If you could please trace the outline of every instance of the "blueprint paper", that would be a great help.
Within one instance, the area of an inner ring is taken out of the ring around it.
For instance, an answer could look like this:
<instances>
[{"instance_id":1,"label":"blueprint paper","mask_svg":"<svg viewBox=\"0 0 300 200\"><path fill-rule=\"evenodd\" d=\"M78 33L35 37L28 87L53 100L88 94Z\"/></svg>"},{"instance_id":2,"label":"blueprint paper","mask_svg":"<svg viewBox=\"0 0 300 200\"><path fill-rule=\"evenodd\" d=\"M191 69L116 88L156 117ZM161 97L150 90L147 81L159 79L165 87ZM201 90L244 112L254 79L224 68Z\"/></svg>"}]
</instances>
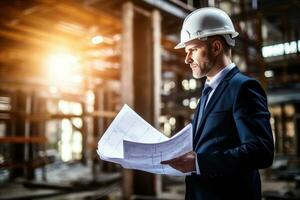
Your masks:
<instances>
[{"instance_id":1,"label":"blueprint paper","mask_svg":"<svg viewBox=\"0 0 300 200\"><path fill-rule=\"evenodd\" d=\"M169 139L158 131L143 119L127 105L125 104L121 110L110 125L100 140L98 144L98 152L100 156L111 158L123 158L123 140L125 139L131 141L147 143L163 141Z\"/></svg>"},{"instance_id":2,"label":"blueprint paper","mask_svg":"<svg viewBox=\"0 0 300 200\"><path fill-rule=\"evenodd\" d=\"M125 104L106 131L98 143L98 148L97 152L101 159L104 160L117 163L121 165L125 168L141 170L157 174L163 174L179 176L184 174L181 172L174 169L168 165L160 165L161 160L166 160L177 157L192 150L192 128L191 123L171 138L168 138L153 127L143 119L127 105Z\"/></svg>"},{"instance_id":3,"label":"blueprint paper","mask_svg":"<svg viewBox=\"0 0 300 200\"><path fill-rule=\"evenodd\" d=\"M148 144L135 142L124 140L123 144L124 150L124 159L129 160L133 163L133 165L125 166L123 167L129 168L138 169L142 168L145 172L146 171L159 174L180 175L184 175L182 173L174 169L168 165L161 165L160 162L164 160L168 160L177 157L186 153L192 150L192 127L190 123L188 126L187 126L174 136L166 141L155 143Z\"/></svg>"}]
</instances>

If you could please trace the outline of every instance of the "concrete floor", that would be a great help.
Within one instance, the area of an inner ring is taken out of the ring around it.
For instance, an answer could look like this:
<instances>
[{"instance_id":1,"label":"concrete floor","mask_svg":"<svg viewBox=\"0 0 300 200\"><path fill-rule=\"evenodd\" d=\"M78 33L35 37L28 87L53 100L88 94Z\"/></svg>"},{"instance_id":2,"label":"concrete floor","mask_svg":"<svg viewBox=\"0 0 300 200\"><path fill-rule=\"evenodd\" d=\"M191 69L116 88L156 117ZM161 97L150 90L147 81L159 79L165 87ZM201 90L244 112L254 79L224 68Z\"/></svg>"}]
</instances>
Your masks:
<instances>
[{"instance_id":1,"label":"concrete floor","mask_svg":"<svg viewBox=\"0 0 300 200\"><path fill-rule=\"evenodd\" d=\"M24 187L25 180L18 180L14 182L3 182L4 176L2 173L1 176L2 183L0 185L0 200L9 199L23 199L56 200L84 200L88 199L90 200L94 199L105 200L107 199L112 200L120 200L122 199L120 183L120 173L103 173L96 178L92 177L91 168L78 164L73 164L57 163L54 165L47 166L46 171L47 171L46 182L42 180L42 170L36 170L36 179L34 183L28 184ZM184 199L185 190L184 177L176 177L162 176L162 190L157 197L151 199L170 200L180 200ZM295 187L295 183L284 181L270 181L265 179L264 172L262 172L262 192L270 191L274 191L283 196L290 193ZM91 184L91 180L97 180L98 183L105 183L103 184L95 185ZM148 199L150 198L134 197L133 195L132 200L143 199ZM104 181L115 180L114 182L107 183Z\"/></svg>"}]
</instances>

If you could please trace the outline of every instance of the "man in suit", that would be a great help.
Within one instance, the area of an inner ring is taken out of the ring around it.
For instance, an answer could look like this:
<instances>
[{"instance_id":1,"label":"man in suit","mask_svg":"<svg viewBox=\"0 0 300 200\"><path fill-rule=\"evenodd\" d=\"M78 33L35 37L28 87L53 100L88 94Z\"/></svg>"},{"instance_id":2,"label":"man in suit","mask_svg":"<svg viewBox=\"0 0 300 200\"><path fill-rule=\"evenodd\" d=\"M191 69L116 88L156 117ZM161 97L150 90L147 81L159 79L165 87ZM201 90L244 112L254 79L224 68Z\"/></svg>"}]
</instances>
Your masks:
<instances>
[{"instance_id":1,"label":"man in suit","mask_svg":"<svg viewBox=\"0 0 300 200\"><path fill-rule=\"evenodd\" d=\"M261 185L259 169L268 167L272 164L274 151L274 142L269 121L270 115L267 105L266 95L259 83L254 79L243 75L231 59L231 50L234 45L234 38L239 34L235 31L231 20L225 12L219 9L210 7L198 9L185 18L181 33L181 42L174 48L185 48L186 55L185 63L189 65L195 78L206 77L205 85L193 119L193 151L170 160L162 161L162 164L167 164L180 171L191 174L186 176L186 192L185 199L190 200L256 200L261 199Z\"/></svg>"}]
</instances>

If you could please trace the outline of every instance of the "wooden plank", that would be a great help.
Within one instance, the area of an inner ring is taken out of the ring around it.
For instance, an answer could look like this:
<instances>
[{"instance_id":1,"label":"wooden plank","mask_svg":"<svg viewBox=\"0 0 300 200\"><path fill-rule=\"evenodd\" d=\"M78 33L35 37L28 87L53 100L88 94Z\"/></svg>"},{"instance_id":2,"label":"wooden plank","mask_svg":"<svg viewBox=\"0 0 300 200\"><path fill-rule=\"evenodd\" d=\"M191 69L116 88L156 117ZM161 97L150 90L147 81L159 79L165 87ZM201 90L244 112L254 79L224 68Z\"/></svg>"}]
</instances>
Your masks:
<instances>
[{"instance_id":1,"label":"wooden plank","mask_svg":"<svg viewBox=\"0 0 300 200\"><path fill-rule=\"evenodd\" d=\"M121 84L122 98L122 102L127 104L132 107L134 104L134 95L133 78L134 72L133 49L133 40L134 42L133 34L133 30L134 6L132 2L127 2L123 4L122 11L122 20L123 25L122 38L122 46L121 69ZM122 192L124 200L130 200L133 192L133 170L123 169L122 172L123 179L122 184Z\"/></svg>"},{"instance_id":2,"label":"wooden plank","mask_svg":"<svg viewBox=\"0 0 300 200\"><path fill-rule=\"evenodd\" d=\"M11 146L11 150L10 154L12 162L15 163L22 163L25 161L26 153L26 148L25 143L12 143L14 144L9 146ZM26 137L26 134L28 134L26 127L27 126L26 122L19 117L14 117L11 124L12 124L10 135L12 138L12 136L21 137ZM28 97L26 93L21 91L17 91L12 101L12 107L13 111L15 111L19 110L25 112L26 112L27 108L27 103ZM12 179L20 177L24 177L25 173L26 172L22 169L16 168L12 170L11 169L10 178Z\"/></svg>"},{"instance_id":3,"label":"wooden plank","mask_svg":"<svg viewBox=\"0 0 300 200\"><path fill-rule=\"evenodd\" d=\"M47 142L47 138L44 136L30 136L32 137L26 136L7 136L5 137L0 137L0 143L38 143L42 144Z\"/></svg>"},{"instance_id":4,"label":"wooden plank","mask_svg":"<svg viewBox=\"0 0 300 200\"><path fill-rule=\"evenodd\" d=\"M164 115L170 115L177 118L178 117L184 117L186 119L191 119L191 115L193 115L195 111L192 109L182 107L178 106L175 106L171 107L167 107L163 108L161 112L163 116ZM177 122L176 125L177 127ZM180 128L182 128L181 126Z\"/></svg>"},{"instance_id":5,"label":"wooden plank","mask_svg":"<svg viewBox=\"0 0 300 200\"><path fill-rule=\"evenodd\" d=\"M45 113L29 114L22 112L2 112L1 111L0 116L4 116L2 118L6 120L14 116L20 117L27 121L35 122L42 121L52 120L69 119L75 118L90 117L95 117L114 118L117 114L117 112L111 111L96 111L92 112L87 112L81 115L75 114L57 114Z\"/></svg>"},{"instance_id":6,"label":"wooden plank","mask_svg":"<svg viewBox=\"0 0 300 200\"><path fill-rule=\"evenodd\" d=\"M1 167L3 167L7 169L18 169L23 170L23 168L26 168L30 166L30 167L34 168L38 168L45 165L50 163L50 160L46 158L38 158L40 159L26 161L20 162L4 162Z\"/></svg>"},{"instance_id":7,"label":"wooden plank","mask_svg":"<svg viewBox=\"0 0 300 200\"><path fill-rule=\"evenodd\" d=\"M267 81L265 75L264 75L266 67L264 60L264 58L262 54L262 50L261 50L263 46L262 29L262 14L258 13L256 17L256 25L255 30L256 28L256 33L257 37L256 38L258 47L259 45L259 49L257 52L257 63L259 71L259 75L258 76L261 84L264 89L267 89ZM288 19L287 22L289 21Z\"/></svg>"},{"instance_id":8,"label":"wooden plank","mask_svg":"<svg viewBox=\"0 0 300 200\"><path fill-rule=\"evenodd\" d=\"M152 27L153 31L152 35L153 39L153 88L153 112L153 124L158 130L160 125L159 122L159 118L161 114L161 107L160 109L161 101L161 97L162 73L161 44L161 16L159 11L155 9L152 13ZM160 195L162 192L162 183L161 176L157 175L153 175L154 177L154 191L155 195Z\"/></svg>"},{"instance_id":9,"label":"wooden plank","mask_svg":"<svg viewBox=\"0 0 300 200\"><path fill-rule=\"evenodd\" d=\"M84 116L98 117L113 118L117 115L117 112L111 111L96 111L88 113Z\"/></svg>"},{"instance_id":10,"label":"wooden plank","mask_svg":"<svg viewBox=\"0 0 300 200\"><path fill-rule=\"evenodd\" d=\"M128 104L129 106L133 106L134 101L133 74L134 67L133 54L133 24L134 10L133 5L131 2L127 2L123 4L123 18L122 16L123 22L122 43L121 72L121 91L125 91L127 92L122 92L122 102Z\"/></svg>"},{"instance_id":11,"label":"wooden plank","mask_svg":"<svg viewBox=\"0 0 300 200\"><path fill-rule=\"evenodd\" d=\"M81 121L82 121L82 131L80 132L82 137L82 143L81 141L82 147L82 151L81 156L82 154L81 160L82 164L87 165L88 162L90 158L90 153L88 148L87 147L87 140L89 136L88 134L89 134L87 123L87 121L84 117ZM85 103L81 103L82 111L83 113L81 114L85 115L87 112L86 104Z\"/></svg>"},{"instance_id":12,"label":"wooden plank","mask_svg":"<svg viewBox=\"0 0 300 200\"><path fill-rule=\"evenodd\" d=\"M134 60L134 75L133 79L134 95L134 107L135 111L141 115L145 120L151 124L154 124L154 75L153 66L154 62L153 57L154 53L153 50L154 46L153 41L153 35L152 18L143 15L139 13L134 13L134 18L133 20L134 24L133 28L134 36L133 46L134 46L133 56ZM140 171L134 171L133 178L133 194L138 195L146 195L150 196L155 195L155 175L148 173Z\"/></svg>"},{"instance_id":13,"label":"wooden plank","mask_svg":"<svg viewBox=\"0 0 300 200\"><path fill-rule=\"evenodd\" d=\"M74 1L63 1L65 2L60 1L60 3L57 3L55 7L55 11L56 11L67 14L67 15L76 17L78 19L83 22L81 23L89 24L93 23L100 24L106 27L111 27L109 28L114 30L113 31L121 30L121 24L119 20L111 15L108 15L102 12L100 12L96 10L91 7L86 7L81 4Z\"/></svg>"},{"instance_id":14,"label":"wooden plank","mask_svg":"<svg viewBox=\"0 0 300 200\"><path fill-rule=\"evenodd\" d=\"M164 49L167 50L167 51L172 53L175 54L180 57L183 56L184 56L184 51L176 49L173 48L178 44L176 42L169 39L167 37L161 36L161 43Z\"/></svg>"},{"instance_id":15,"label":"wooden plank","mask_svg":"<svg viewBox=\"0 0 300 200\"><path fill-rule=\"evenodd\" d=\"M130 2L123 5L123 30L124 30L122 39L123 43L123 49L127 51L122 51L122 72L121 76L122 94L122 99L123 103L127 103L147 121L153 125L158 126L157 118L160 113L159 107L160 103L161 61L161 49L160 41L161 43L160 14L156 11L149 16L139 12L134 12L135 5ZM159 186L156 181L156 176L152 174L140 171L129 170L123 169L123 199L131 199L132 195L145 195L152 196L156 194L157 190L156 186Z\"/></svg>"},{"instance_id":16,"label":"wooden plank","mask_svg":"<svg viewBox=\"0 0 300 200\"><path fill-rule=\"evenodd\" d=\"M153 113L154 111L153 118L154 122L153 123L156 128L159 128L159 121L158 121L160 114L161 93L161 78L162 70L161 49L161 19L160 12L156 10L152 12L152 19L153 39L153 68L154 88L153 96L154 100Z\"/></svg>"}]
</instances>

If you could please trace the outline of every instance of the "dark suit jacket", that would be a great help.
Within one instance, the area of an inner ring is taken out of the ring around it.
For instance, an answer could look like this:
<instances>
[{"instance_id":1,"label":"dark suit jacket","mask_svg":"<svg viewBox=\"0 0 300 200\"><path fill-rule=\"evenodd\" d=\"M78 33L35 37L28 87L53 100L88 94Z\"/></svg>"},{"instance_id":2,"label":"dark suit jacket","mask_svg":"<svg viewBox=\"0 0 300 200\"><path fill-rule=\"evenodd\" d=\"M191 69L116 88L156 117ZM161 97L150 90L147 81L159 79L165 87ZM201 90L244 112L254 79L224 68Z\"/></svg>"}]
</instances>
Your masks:
<instances>
[{"instance_id":1,"label":"dark suit jacket","mask_svg":"<svg viewBox=\"0 0 300 200\"><path fill-rule=\"evenodd\" d=\"M195 132L196 124L198 117L199 104L193 120L193 146L194 150L197 154L198 163L201 175L192 174L186 177L186 199L193 200L254 200L261 199L261 184L258 169L265 168L271 165L273 160L274 146L272 133L269 121L270 115L267 106L267 101L265 93L259 83L255 80L244 75L236 67L231 70L219 84L208 103L200 123L198 131Z\"/></svg>"}]
</instances>

